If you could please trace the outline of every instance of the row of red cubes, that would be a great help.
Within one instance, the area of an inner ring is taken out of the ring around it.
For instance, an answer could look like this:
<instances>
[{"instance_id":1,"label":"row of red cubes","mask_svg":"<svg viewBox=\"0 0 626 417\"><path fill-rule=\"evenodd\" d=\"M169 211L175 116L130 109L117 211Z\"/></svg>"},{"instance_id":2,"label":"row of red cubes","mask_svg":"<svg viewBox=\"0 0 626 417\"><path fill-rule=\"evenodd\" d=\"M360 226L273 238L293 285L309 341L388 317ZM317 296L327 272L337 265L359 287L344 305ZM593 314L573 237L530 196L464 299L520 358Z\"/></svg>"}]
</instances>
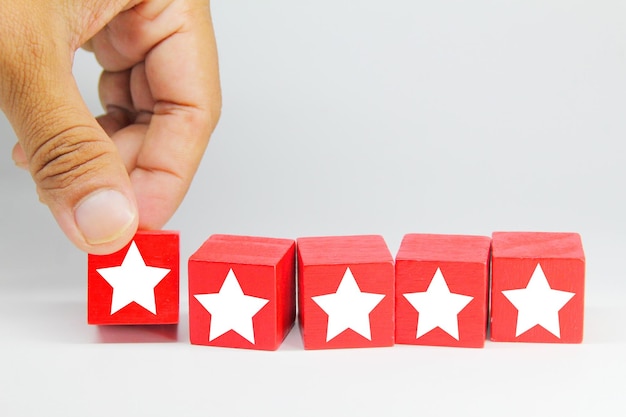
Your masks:
<instances>
[{"instance_id":1,"label":"row of red cubes","mask_svg":"<svg viewBox=\"0 0 626 417\"><path fill-rule=\"evenodd\" d=\"M583 335L585 260L580 236L574 233L520 232L494 232L491 237L481 236L418 234L406 234L394 259L383 237L378 235L305 237L298 240L213 234L188 260L188 275L190 340L191 344L269 350L278 348L295 323L296 310L305 349L380 347L404 344L467 347L483 347L486 339L502 342L538 342L581 343ZM156 315L134 302L111 314L112 287L98 274L97 269L121 265L129 247L111 255L102 256L88 255L88 323L93 324L178 324L179 276L179 234L172 231L138 232L133 240L147 265L170 269L169 273L154 289ZM219 293L230 270L234 274L244 294L269 300L253 317L253 341L232 330L211 339L211 315L195 295ZM539 265L552 289L569 292L574 296L558 311L560 331L558 336L539 324L520 334L516 332L518 311L502 291L525 288ZM366 335L349 327L329 339L329 315L314 301L314 297L335 293L349 269L361 292L384 295L369 314L370 333ZM438 271L444 278L450 293L468 295L472 300L457 314L458 334L453 335L438 326L418 335L419 313L404 295L426 291Z\"/></svg>"}]
</instances>

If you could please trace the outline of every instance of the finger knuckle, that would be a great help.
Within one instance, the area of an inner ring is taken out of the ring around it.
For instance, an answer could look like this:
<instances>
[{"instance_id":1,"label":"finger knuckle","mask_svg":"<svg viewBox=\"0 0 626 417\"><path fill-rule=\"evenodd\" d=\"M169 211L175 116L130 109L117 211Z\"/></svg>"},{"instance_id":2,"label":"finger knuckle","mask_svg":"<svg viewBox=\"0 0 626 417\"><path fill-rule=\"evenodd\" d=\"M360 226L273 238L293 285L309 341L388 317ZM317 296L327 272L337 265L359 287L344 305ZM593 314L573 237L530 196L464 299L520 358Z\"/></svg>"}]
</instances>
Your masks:
<instances>
[{"instance_id":1,"label":"finger knuckle","mask_svg":"<svg viewBox=\"0 0 626 417\"><path fill-rule=\"evenodd\" d=\"M35 150L30 159L31 172L39 188L44 191L54 191L68 189L77 180L94 175L100 167L107 163L108 153L96 137L95 129L89 126L72 126L47 137Z\"/></svg>"}]
</instances>

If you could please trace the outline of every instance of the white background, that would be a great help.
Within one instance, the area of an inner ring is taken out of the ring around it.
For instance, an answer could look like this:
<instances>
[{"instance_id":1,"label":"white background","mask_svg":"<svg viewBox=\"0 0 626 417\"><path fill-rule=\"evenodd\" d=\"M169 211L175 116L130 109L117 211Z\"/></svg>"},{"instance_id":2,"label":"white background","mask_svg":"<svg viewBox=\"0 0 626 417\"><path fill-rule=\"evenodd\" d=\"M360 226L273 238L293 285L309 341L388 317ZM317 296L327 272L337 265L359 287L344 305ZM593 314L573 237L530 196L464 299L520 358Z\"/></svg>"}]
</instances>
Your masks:
<instances>
[{"instance_id":1,"label":"white background","mask_svg":"<svg viewBox=\"0 0 626 417\"><path fill-rule=\"evenodd\" d=\"M68 244L45 207L39 204L29 175L11 166L10 151L16 138L6 120L0 117L0 189L3 196L0 223L0 416L62 415L66 416L323 415L383 416L390 415L624 415L626 384L625 232L626 44L626 4L622 1L346 1L239 0L213 2L224 99L223 115L185 202L166 227L181 231L181 323L175 331L94 327L86 325L86 256ZM291 238L319 235L382 234L394 255L404 234L420 232L488 235L497 230L580 232L587 256L586 331L583 345L501 344L488 342L483 350L405 346L382 349L303 351L299 332L294 329L277 353L192 346L187 341L186 260L211 233L226 233ZM81 51L76 56L75 72L87 102L96 114L101 112L95 89L100 70L90 54Z\"/></svg>"}]
</instances>

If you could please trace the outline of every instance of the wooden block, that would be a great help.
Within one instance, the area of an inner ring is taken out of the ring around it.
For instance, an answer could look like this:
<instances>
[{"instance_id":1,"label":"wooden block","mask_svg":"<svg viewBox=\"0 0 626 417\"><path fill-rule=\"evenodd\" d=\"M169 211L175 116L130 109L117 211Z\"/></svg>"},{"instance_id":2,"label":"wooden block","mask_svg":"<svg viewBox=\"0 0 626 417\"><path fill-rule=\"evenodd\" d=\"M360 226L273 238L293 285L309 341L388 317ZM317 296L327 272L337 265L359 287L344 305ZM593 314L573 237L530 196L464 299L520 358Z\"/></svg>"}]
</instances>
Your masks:
<instances>
[{"instance_id":1,"label":"wooden block","mask_svg":"<svg viewBox=\"0 0 626 417\"><path fill-rule=\"evenodd\" d=\"M394 342L394 267L393 258L382 236L364 235L357 236L313 237L301 238L297 240L298 253L299 319L305 349L351 348L392 346Z\"/></svg>"},{"instance_id":2,"label":"wooden block","mask_svg":"<svg viewBox=\"0 0 626 417\"><path fill-rule=\"evenodd\" d=\"M491 340L501 342L535 342L582 343L583 333L585 257L580 236L576 233L516 232L495 232L492 236L492 292L491 315Z\"/></svg>"},{"instance_id":3,"label":"wooden block","mask_svg":"<svg viewBox=\"0 0 626 417\"><path fill-rule=\"evenodd\" d=\"M109 255L88 255L88 323L96 325L114 324L118 325L149 324L178 324L179 315L179 231L139 231L124 249Z\"/></svg>"},{"instance_id":4,"label":"wooden block","mask_svg":"<svg viewBox=\"0 0 626 417\"><path fill-rule=\"evenodd\" d=\"M486 338L489 280L490 237L478 236L419 234L406 234L403 239L396 257L396 328L395 339L397 344L404 344L482 348Z\"/></svg>"},{"instance_id":5,"label":"wooden block","mask_svg":"<svg viewBox=\"0 0 626 417\"><path fill-rule=\"evenodd\" d=\"M191 344L263 350L277 350L294 324L296 311L295 262L295 240L230 235L213 235L190 257L188 270L189 280L189 312L190 340Z\"/></svg>"}]
</instances>

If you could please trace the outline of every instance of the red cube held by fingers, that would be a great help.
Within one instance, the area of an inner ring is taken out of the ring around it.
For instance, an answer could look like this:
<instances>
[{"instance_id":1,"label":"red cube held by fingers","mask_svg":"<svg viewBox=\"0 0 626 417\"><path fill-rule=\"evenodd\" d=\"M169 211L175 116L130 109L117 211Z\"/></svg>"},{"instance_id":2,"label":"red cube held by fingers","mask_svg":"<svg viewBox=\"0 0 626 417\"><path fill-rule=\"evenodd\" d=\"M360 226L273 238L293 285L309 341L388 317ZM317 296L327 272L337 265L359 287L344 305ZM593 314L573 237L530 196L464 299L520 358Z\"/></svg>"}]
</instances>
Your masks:
<instances>
[{"instance_id":1,"label":"red cube held by fingers","mask_svg":"<svg viewBox=\"0 0 626 417\"><path fill-rule=\"evenodd\" d=\"M108 255L88 255L88 323L95 325L117 325L176 324L179 320L179 231L139 231L128 245L118 252Z\"/></svg>"},{"instance_id":2,"label":"red cube held by fingers","mask_svg":"<svg viewBox=\"0 0 626 417\"><path fill-rule=\"evenodd\" d=\"M494 232L492 236L493 251L492 271L491 334L491 340L501 342L534 342L581 343L583 338L585 258L580 235L575 233L524 232Z\"/></svg>"},{"instance_id":3,"label":"red cube held by fingers","mask_svg":"<svg viewBox=\"0 0 626 417\"><path fill-rule=\"evenodd\" d=\"M212 235L189 259L189 314L190 340L192 344L201 345L264 350L277 350L295 322L296 300L295 273L295 240L246 236L224 235Z\"/></svg>"},{"instance_id":4,"label":"red cube held by fingers","mask_svg":"<svg viewBox=\"0 0 626 417\"><path fill-rule=\"evenodd\" d=\"M305 349L376 347L392 346L394 342L394 265L392 256L383 238L376 235L357 236L309 237L297 239L299 268L298 272L299 294L299 319Z\"/></svg>"},{"instance_id":5,"label":"red cube held by fingers","mask_svg":"<svg viewBox=\"0 0 626 417\"><path fill-rule=\"evenodd\" d=\"M406 234L403 239L396 257L396 343L401 344L483 348L486 339L489 281L489 267L491 238L482 236L444 235L424 234Z\"/></svg>"}]
</instances>

